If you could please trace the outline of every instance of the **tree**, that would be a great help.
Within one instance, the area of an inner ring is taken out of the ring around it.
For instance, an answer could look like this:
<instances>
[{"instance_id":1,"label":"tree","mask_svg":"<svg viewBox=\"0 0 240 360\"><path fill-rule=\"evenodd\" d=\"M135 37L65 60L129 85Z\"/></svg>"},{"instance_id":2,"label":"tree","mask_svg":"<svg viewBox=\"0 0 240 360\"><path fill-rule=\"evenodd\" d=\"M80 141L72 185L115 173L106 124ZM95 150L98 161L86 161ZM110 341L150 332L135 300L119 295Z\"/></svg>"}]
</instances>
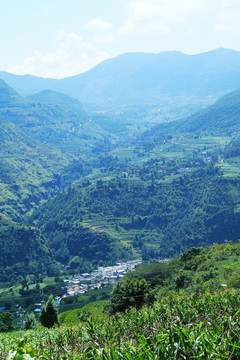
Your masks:
<instances>
[{"instance_id":1,"label":"tree","mask_svg":"<svg viewBox=\"0 0 240 360\"><path fill-rule=\"evenodd\" d=\"M5 313L0 314L0 332L5 332L12 331L13 329L13 320L14 318L12 314L8 312L3 312Z\"/></svg>"},{"instance_id":2,"label":"tree","mask_svg":"<svg viewBox=\"0 0 240 360\"><path fill-rule=\"evenodd\" d=\"M28 313L25 318L24 327L24 329L28 330L31 329L35 329L37 325L37 322L35 317L33 313Z\"/></svg>"},{"instance_id":3,"label":"tree","mask_svg":"<svg viewBox=\"0 0 240 360\"><path fill-rule=\"evenodd\" d=\"M122 312L131 307L135 307L138 311L144 304L152 304L154 300L154 295L152 290L151 292L151 287L145 279L137 280L124 279L118 282L115 287L111 296L110 301L110 313Z\"/></svg>"},{"instance_id":4,"label":"tree","mask_svg":"<svg viewBox=\"0 0 240 360\"><path fill-rule=\"evenodd\" d=\"M43 326L49 328L53 327L56 323L57 325L59 324L57 308L55 307L52 295L50 295L48 300L47 303L43 304L40 316L40 321Z\"/></svg>"}]
</instances>

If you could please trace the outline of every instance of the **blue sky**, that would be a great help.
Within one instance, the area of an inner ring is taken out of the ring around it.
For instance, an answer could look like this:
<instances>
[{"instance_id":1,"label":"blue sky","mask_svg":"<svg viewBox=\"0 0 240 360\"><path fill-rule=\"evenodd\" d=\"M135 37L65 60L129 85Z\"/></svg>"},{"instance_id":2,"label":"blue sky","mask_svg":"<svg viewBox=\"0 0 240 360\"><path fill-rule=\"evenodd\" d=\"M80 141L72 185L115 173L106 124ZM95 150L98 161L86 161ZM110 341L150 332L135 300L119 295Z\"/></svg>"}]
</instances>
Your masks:
<instances>
[{"instance_id":1,"label":"blue sky","mask_svg":"<svg viewBox=\"0 0 240 360\"><path fill-rule=\"evenodd\" d=\"M89 69L104 59L116 56L122 53L138 51L159 53L163 51L176 50L189 54L199 53L220 47L231 48L240 51L240 2L233 0L83 0L0 0L0 37L2 49L0 60L0 69L19 74L31 74L46 77L53 77L60 78L80 73Z\"/></svg>"}]
</instances>

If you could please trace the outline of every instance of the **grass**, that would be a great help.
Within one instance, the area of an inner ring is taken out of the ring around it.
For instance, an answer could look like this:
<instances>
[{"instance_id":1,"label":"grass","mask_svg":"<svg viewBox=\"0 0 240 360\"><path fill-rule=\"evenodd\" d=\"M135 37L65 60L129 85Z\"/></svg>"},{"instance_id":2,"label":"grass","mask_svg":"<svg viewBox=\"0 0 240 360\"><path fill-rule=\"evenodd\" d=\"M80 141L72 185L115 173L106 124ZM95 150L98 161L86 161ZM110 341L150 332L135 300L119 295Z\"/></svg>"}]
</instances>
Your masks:
<instances>
[{"instance_id":1,"label":"grass","mask_svg":"<svg viewBox=\"0 0 240 360\"><path fill-rule=\"evenodd\" d=\"M89 320L93 321L98 320L106 320L109 316L107 310L107 306L108 302L106 301L98 301L87 304L80 309L76 309L61 313L60 316L60 320L61 324L69 326L78 325L80 321L85 321Z\"/></svg>"}]
</instances>

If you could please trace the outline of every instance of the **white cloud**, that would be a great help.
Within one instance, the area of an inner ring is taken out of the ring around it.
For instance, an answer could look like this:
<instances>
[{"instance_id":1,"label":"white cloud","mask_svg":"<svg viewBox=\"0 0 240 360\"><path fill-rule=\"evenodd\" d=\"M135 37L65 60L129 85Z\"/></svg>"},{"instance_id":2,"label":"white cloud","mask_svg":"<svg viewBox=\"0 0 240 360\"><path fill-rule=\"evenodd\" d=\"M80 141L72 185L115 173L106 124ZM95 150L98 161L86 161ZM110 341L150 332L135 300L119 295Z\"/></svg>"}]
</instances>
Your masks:
<instances>
[{"instance_id":1,"label":"white cloud","mask_svg":"<svg viewBox=\"0 0 240 360\"><path fill-rule=\"evenodd\" d=\"M240 26L240 2L233 0L125 0L125 16L117 18L116 14L112 15L111 21L104 21L99 18L93 18L85 25L79 26L80 35L72 32L60 31L54 43L55 50L37 50L20 63L11 66L7 71L19 74L28 73L45 77L64 77L74 75L87 70L106 58L112 57L124 52L135 51L145 51L158 52L168 50L178 50L188 53L198 53L222 46L240 50L239 40Z\"/></svg>"},{"instance_id":2,"label":"white cloud","mask_svg":"<svg viewBox=\"0 0 240 360\"><path fill-rule=\"evenodd\" d=\"M95 42L96 43L105 45L103 44L110 44L114 42L115 40L115 34L111 33L113 34L99 35L95 36L94 40Z\"/></svg>"},{"instance_id":3,"label":"white cloud","mask_svg":"<svg viewBox=\"0 0 240 360\"><path fill-rule=\"evenodd\" d=\"M193 28L197 26L202 26L203 29L210 24L212 29L215 26L215 30L218 30L223 27L232 28L239 27L239 23L240 3L232 0L132 0L129 2L128 11L125 20L120 29L120 33L124 35L133 34L147 34L157 32L160 34L167 34L173 32L177 29L186 28L186 29ZM211 23L215 21L215 25Z\"/></svg>"},{"instance_id":4,"label":"white cloud","mask_svg":"<svg viewBox=\"0 0 240 360\"><path fill-rule=\"evenodd\" d=\"M169 33L173 24L183 23L187 14L193 9L192 1L176 0L134 0L130 1L127 16L120 30L121 33L126 34L133 32L134 33L148 33L153 31L157 31L161 33ZM204 0L199 0L200 3Z\"/></svg>"},{"instance_id":5,"label":"white cloud","mask_svg":"<svg viewBox=\"0 0 240 360\"><path fill-rule=\"evenodd\" d=\"M86 71L98 63L110 57L108 53L92 42L87 42L80 36L74 33L68 33L64 30L59 32L57 40L57 48L55 52L45 54L39 50L35 51L33 55L26 58L22 63L11 66L7 71L17 74L31 74L44 77L50 77L59 78L74 75Z\"/></svg>"},{"instance_id":6,"label":"white cloud","mask_svg":"<svg viewBox=\"0 0 240 360\"><path fill-rule=\"evenodd\" d=\"M97 30L105 31L106 30L111 30L113 28L113 24L110 22L102 21L102 20L98 18L93 18L85 27L86 29Z\"/></svg>"},{"instance_id":7,"label":"white cloud","mask_svg":"<svg viewBox=\"0 0 240 360\"><path fill-rule=\"evenodd\" d=\"M222 1L220 9L218 16L216 20L218 22L213 25L213 27L214 31L227 34L231 33L235 34L240 32L240 24L239 20L240 12L240 3L238 2L234 2L230 0L227 1Z\"/></svg>"}]
</instances>

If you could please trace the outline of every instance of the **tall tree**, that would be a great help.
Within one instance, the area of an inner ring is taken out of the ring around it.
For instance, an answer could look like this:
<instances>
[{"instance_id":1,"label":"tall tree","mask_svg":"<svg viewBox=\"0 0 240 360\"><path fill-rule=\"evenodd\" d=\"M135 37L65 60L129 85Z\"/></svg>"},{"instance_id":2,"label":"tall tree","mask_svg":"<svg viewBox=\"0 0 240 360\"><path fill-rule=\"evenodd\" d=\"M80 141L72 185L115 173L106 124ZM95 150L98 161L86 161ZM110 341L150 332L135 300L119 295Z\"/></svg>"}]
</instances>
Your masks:
<instances>
[{"instance_id":1,"label":"tall tree","mask_svg":"<svg viewBox=\"0 0 240 360\"><path fill-rule=\"evenodd\" d=\"M42 308L40 316L40 321L43 326L49 328L53 327L56 323L57 325L59 324L58 317L58 312L56 307L54 304L53 297L54 296L50 295L48 300L47 303L42 306Z\"/></svg>"}]
</instances>

